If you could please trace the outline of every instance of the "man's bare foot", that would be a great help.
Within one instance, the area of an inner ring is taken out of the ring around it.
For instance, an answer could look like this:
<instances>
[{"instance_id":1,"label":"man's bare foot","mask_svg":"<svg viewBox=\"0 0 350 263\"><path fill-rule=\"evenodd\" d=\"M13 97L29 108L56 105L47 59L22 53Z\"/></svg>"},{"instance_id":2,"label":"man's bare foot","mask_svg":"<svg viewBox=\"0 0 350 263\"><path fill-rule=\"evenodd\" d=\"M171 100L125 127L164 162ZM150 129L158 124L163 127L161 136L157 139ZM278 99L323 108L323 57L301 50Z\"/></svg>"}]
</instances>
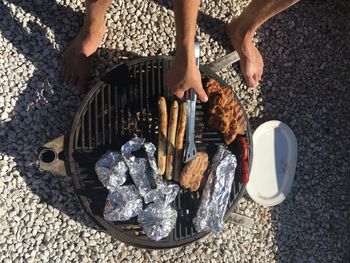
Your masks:
<instances>
[{"instance_id":1,"label":"man's bare foot","mask_svg":"<svg viewBox=\"0 0 350 263\"><path fill-rule=\"evenodd\" d=\"M252 35L245 32L240 24L239 18L230 22L226 27L226 32L229 39L234 48L238 53L240 57L240 61L241 71L246 80L247 84L252 87L256 87L261 79L264 65L262 57L260 53L253 43L251 39Z\"/></svg>"},{"instance_id":2,"label":"man's bare foot","mask_svg":"<svg viewBox=\"0 0 350 263\"><path fill-rule=\"evenodd\" d=\"M60 66L60 70L66 82L70 85L77 88L80 92L88 86L91 69L92 60L92 56L100 44L102 40L105 29L104 19L99 22L95 21L91 23L85 22L83 27L76 37L65 51Z\"/></svg>"}]
</instances>

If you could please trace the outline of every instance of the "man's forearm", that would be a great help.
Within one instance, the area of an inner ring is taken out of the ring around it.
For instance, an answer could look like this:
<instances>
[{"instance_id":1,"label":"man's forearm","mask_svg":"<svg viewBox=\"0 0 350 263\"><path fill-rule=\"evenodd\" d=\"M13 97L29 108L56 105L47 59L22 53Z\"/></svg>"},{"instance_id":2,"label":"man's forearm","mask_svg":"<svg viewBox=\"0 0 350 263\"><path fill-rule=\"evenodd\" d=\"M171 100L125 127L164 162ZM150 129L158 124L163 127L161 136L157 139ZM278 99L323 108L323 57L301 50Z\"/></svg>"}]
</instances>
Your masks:
<instances>
[{"instance_id":1,"label":"man's forearm","mask_svg":"<svg viewBox=\"0 0 350 263\"><path fill-rule=\"evenodd\" d=\"M203 88L201 80L201 75L198 68L195 63L194 46L196 23L200 0L174 0L174 6L176 30L176 56L167 75L167 85L174 95L182 99L185 93L189 89L193 89L196 93L202 102L206 102L208 98Z\"/></svg>"},{"instance_id":2,"label":"man's forearm","mask_svg":"<svg viewBox=\"0 0 350 263\"><path fill-rule=\"evenodd\" d=\"M200 2L200 0L174 0L174 7L176 30L176 55L188 60L194 60L194 41L195 35L196 23Z\"/></svg>"}]
</instances>

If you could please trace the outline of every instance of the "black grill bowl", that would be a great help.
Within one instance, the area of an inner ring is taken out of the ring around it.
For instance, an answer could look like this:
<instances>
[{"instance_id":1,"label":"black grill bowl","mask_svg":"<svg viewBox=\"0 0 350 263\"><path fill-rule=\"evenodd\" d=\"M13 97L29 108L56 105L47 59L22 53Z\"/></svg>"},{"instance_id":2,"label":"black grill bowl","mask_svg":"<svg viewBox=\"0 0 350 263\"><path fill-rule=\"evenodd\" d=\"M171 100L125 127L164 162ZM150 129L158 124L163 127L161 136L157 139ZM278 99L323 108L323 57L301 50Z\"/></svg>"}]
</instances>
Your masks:
<instances>
[{"instance_id":1,"label":"black grill bowl","mask_svg":"<svg viewBox=\"0 0 350 263\"><path fill-rule=\"evenodd\" d=\"M199 205L201 192L192 193L182 188L172 205L178 212L176 226L168 237L158 241L151 240L144 234L135 217L131 220L122 222L108 222L103 217L104 206L107 195L107 191L97 178L94 167L100 156L108 150L116 151L136 133L157 146L158 130L158 112L157 101L160 96L166 96L169 105L170 94L165 87L165 76L173 57L159 56L133 60L115 68L108 73L106 77L92 88L82 103L75 117L70 131L65 138L66 173L71 176L78 196L88 214L109 234L121 241L138 247L156 249L172 248L190 243L202 237L208 233L197 233L193 227L192 220L195 215ZM215 154L217 145L224 144L222 135L207 125L208 111L208 104L197 103L196 114L196 134L195 138L197 149L208 152L210 159ZM235 208L245 190L245 186L239 182L237 174L232 188L226 215ZM221 78L204 66L200 68L203 80L208 77L214 79L224 86L228 86ZM251 131L246 113L244 112L248 127L246 134L249 146L249 168L252 160ZM137 122L139 131L132 128L130 124ZM237 153L233 142L229 147L232 152Z\"/></svg>"}]
</instances>

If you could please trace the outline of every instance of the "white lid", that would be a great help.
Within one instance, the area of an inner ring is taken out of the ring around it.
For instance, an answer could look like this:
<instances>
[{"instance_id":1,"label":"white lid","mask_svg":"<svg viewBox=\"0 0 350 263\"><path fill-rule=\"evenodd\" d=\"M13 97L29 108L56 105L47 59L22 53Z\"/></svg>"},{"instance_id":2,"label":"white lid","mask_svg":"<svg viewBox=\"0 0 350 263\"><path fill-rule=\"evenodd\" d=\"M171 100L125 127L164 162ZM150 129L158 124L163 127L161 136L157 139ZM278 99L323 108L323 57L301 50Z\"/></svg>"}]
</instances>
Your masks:
<instances>
[{"instance_id":1,"label":"white lid","mask_svg":"<svg viewBox=\"0 0 350 263\"><path fill-rule=\"evenodd\" d=\"M257 128L253 135L253 158L249 181L246 189L251 198L256 202L264 206L273 206L282 202L290 192L293 182L296 168L297 156L297 140L292 130L285 124L277 120L273 120L264 123Z\"/></svg>"}]
</instances>

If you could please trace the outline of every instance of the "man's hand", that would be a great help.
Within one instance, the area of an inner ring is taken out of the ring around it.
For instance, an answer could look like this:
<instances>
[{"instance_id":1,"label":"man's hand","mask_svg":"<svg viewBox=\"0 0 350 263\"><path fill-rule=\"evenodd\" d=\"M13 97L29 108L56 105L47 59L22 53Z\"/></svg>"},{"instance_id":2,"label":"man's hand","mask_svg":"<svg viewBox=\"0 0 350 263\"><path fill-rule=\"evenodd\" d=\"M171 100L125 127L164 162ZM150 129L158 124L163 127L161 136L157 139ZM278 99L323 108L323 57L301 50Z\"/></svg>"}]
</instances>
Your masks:
<instances>
[{"instance_id":1,"label":"man's hand","mask_svg":"<svg viewBox=\"0 0 350 263\"><path fill-rule=\"evenodd\" d=\"M200 73L195 63L194 48L195 30L197 15L199 8L200 0L174 0L174 7L176 31L176 57L167 75L166 83L171 92L181 99L184 95L184 92L192 87L197 94L198 98L204 103L208 100L207 96L202 86Z\"/></svg>"},{"instance_id":2,"label":"man's hand","mask_svg":"<svg viewBox=\"0 0 350 263\"><path fill-rule=\"evenodd\" d=\"M179 98L183 98L185 91L191 88L193 88L197 94L198 98L203 102L205 102L208 100L207 95L203 88L201 80L201 76L199 71L195 63L193 55L193 61L188 62L180 57L176 57L170 69L167 74L166 81L167 85L171 92Z\"/></svg>"}]
</instances>

